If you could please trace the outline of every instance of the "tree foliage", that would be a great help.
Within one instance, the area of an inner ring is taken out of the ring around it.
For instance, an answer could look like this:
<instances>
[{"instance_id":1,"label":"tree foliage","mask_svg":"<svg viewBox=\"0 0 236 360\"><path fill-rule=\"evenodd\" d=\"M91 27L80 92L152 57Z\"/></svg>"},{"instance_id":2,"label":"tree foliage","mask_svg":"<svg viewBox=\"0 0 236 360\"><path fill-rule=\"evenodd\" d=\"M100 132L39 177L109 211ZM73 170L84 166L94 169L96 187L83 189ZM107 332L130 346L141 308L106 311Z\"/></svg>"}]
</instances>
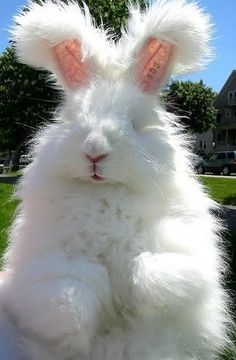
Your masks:
<instances>
[{"instance_id":1,"label":"tree foliage","mask_svg":"<svg viewBox=\"0 0 236 360\"><path fill-rule=\"evenodd\" d=\"M45 84L45 79L48 75L44 72L35 70L25 65L19 64L16 59L13 48L9 47L0 56L0 150L11 149L16 149L26 142L43 122L45 118L50 120L49 112L56 106L58 94L55 90L51 89L49 85ZM101 25L103 18L103 24L105 28L110 28L118 39L121 33L120 29L125 23L128 12L125 0L87 0L86 3L97 25ZM144 0L139 0L140 5L144 7ZM45 0L34 0L35 2L41 3ZM77 0L78 4L82 4L82 0ZM66 3L68 0L60 0Z\"/></svg>"},{"instance_id":2,"label":"tree foliage","mask_svg":"<svg viewBox=\"0 0 236 360\"><path fill-rule=\"evenodd\" d=\"M182 116L182 121L190 131L197 133L201 133L206 131L214 127L215 123L216 111L213 104L216 96L216 93L210 88L204 85L203 81L198 82L186 81L176 81L171 82L164 97L167 103L167 107L169 111L173 112L178 115Z\"/></svg>"},{"instance_id":3,"label":"tree foliage","mask_svg":"<svg viewBox=\"0 0 236 360\"><path fill-rule=\"evenodd\" d=\"M28 66L17 63L13 48L7 48L0 57L0 150L10 149L16 149L23 144L40 125L45 122L44 118L48 117L48 113L55 106L54 101L56 97L55 91L49 87L45 85L45 73L36 71Z\"/></svg>"}]
</instances>

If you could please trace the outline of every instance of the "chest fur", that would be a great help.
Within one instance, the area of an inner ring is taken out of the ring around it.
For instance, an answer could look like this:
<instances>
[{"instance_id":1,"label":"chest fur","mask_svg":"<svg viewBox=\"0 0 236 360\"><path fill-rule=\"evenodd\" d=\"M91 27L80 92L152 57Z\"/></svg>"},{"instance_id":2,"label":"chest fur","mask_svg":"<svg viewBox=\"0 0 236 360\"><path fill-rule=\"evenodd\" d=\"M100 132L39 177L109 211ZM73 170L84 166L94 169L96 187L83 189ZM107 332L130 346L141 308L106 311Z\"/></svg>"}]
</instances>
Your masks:
<instances>
[{"instance_id":1,"label":"chest fur","mask_svg":"<svg viewBox=\"0 0 236 360\"><path fill-rule=\"evenodd\" d=\"M143 202L139 201L135 198L124 193L114 194L110 198L109 194L104 194L103 191L94 194L92 199L84 194L65 198L61 210L62 211L60 223L63 246L68 255L82 255L98 257L111 252L116 251L130 251L138 244L147 242L150 220L147 220L147 210L142 206Z\"/></svg>"}]
</instances>

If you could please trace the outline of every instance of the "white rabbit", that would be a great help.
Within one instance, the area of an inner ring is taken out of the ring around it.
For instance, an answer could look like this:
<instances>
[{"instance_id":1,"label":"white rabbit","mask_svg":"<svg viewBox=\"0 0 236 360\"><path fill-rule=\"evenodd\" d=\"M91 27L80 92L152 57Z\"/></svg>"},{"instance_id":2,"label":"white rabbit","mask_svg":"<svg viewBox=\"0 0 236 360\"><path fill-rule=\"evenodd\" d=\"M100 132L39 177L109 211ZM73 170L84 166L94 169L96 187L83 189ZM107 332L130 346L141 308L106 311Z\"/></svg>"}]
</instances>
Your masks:
<instances>
[{"instance_id":1,"label":"white rabbit","mask_svg":"<svg viewBox=\"0 0 236 360\"><path fill-rule=\"evenodd\" d=\"M130 6L130 19L126 30L117 45L102 29L95 28L87 8L81 9L72 1L66 5L56 1L49 0L40 5L31 2L27 11L16 17L13 33L17 54L21 61L35 67L49 70L64 89L64 100L55 115L55 121L41 130L35 140L32 162L25 170L17 191L21 204L11 231L9 246L4 258L5 276L2 285L2 299L4 310L20 334L19 341L22 351L18 358L35 360L211 360L227 339L226 330L229 319L227 312L227 297L220 284L224 266L219 245L221 225L211 212L215 205L194 176L191 164L192 155L176 116L166 112L157 96L172 74L183 74L203 67L212 56L208 45L212 31L209 17L194 3L188 3L184 0L160 0L142 14L138 6Z\"/></svg>"}]
</instances>

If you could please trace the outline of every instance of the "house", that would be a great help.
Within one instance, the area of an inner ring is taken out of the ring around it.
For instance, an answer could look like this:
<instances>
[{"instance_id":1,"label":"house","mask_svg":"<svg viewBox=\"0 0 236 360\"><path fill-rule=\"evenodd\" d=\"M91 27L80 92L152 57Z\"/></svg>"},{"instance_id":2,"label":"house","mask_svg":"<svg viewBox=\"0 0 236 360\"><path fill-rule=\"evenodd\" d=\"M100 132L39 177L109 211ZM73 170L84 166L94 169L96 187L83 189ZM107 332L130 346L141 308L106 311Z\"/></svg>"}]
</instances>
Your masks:
<instances>
[{"instance_id":1,"label":"house","mask_svg":"<svg viewBox=\"0 0 236 360\"><path fill-rule=\"evenodd\" d=\"M215 102L215 106L217 110L216 125L214 132L214 145L215 151L228 150L236 150L236 70L233 70L217 97Z\"/></svg>"},{"instance_id":2,"label":"house","mask_svg":"<svg viewBox=\"0 0 236 360\"><path fill-rule=\"evenodd\" d=\"M202 133L195 133L195 137L194 148L195 152L201 155L212 153L214 152L214 148L215 144L214 139L214 134L212 129L211 129L206 132Z\"/></svg>"}]
</instances>

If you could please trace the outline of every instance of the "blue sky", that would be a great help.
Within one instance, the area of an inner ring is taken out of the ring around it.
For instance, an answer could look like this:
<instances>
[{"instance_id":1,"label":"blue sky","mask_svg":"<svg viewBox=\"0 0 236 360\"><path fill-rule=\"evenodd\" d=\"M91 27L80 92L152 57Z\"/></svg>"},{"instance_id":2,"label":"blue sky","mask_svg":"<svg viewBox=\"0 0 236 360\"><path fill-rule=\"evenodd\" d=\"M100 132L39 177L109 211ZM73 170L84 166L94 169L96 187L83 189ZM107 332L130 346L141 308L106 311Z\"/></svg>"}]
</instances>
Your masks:
<instances>
[{"instance_id":1,"label":"blue sky","mask_svg":"<svg viewBox=\"0 0 236 360\"><path fill-rule=\"evenodd\" d=\"M216 28L215 39L213 44L216 50L216 56L214 61L209 64L208 69L187 77L192 80L195 81L202 79L205 83L216 91L220 90L233 69L236 69L236 0L199 0L199 2L212 16ZM6 47L8 43L8 34L6 29L10 26L12 17L20 7L21 7L28 2L25 0L0 0L0 52L2 52Z\"/></svg>"}]
</instances>

